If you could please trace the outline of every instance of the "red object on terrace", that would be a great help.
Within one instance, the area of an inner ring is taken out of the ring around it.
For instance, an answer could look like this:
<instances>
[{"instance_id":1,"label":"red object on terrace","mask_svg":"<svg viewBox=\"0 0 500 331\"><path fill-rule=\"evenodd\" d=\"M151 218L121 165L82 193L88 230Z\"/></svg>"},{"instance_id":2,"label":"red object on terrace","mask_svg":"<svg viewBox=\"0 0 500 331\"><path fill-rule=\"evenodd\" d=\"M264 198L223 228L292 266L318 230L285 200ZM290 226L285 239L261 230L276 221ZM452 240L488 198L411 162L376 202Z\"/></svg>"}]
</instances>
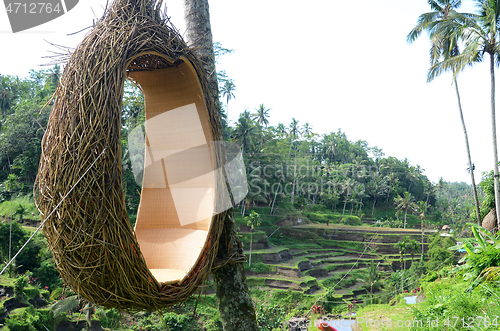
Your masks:
<instances>
[{"instance_id":1,"label":"red object on terrace","mask_svg":"<svg viewBox=\"0 0 500 331\"><path fill-rule=\"evenodd\" d=\"M329 326L327 321L319 320L318 319L317 324L319 321L319 326L317 326L320 330L325 331L339 331L336 329L331 326ZM316 322L315 325L316 327Z\"/></svg>"}]
</instances>

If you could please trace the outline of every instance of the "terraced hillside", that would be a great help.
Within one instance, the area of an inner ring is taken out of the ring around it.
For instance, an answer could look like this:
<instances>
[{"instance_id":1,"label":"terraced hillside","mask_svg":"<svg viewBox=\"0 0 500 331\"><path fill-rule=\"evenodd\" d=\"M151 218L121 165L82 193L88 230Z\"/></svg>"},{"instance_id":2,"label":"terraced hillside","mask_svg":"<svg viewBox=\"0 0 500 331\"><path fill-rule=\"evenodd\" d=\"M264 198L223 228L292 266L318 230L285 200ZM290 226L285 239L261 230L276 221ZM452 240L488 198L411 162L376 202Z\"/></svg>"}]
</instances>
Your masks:
<instances>
[{"instance_id":1,"label":"terraced hillside","mask_svg":"<svg viewBox=\"0 0 500 331\"><path fill-rule=\"evenodd\" d=\"M371 261L378 264L378 269L386 276L394 270L400 269L400 254L395 244L406 236L421 243L422 233L418 230L409 230L360 226L313 224L280 227L269 239L265 231L255 231L252 235L252 247L250 259L250 229L243 226L240 231L248 259L251 263L247 268L248 286L263 286L272 288L299 291L309 294L320 294L334 286L336 290L336 294L343 299L357 298L358 295L366 293L364 281L360 280ZM405 254L404 259L407 268L411 267L412 259L411 254ZM427 251L427 237L430 233L426 233L424 239L424 251Z\"/></svg>"}]
</instances>

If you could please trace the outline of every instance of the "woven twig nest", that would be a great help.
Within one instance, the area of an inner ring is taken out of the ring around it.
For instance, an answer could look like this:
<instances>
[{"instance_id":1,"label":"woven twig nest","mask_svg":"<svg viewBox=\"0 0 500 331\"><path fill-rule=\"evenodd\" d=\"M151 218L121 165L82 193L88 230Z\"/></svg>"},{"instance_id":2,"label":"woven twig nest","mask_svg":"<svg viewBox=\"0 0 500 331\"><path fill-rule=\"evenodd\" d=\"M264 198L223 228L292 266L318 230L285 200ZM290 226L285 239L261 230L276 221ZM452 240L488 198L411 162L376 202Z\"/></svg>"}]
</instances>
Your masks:
<instances>
[{"instance_id":1,"label":"woven twig nest","mask_svg":"<svg viewBox=\"0 0 500 331\"><path fill-rule=\"evenodd\" d=\"M221 175L204 184L184 178L181 171L174 180L164 174L201 163L210 170L219 169L222 164L221 152L213 142L220 137L219 115L214 112L215 97L208 87L205 74L198 60L174 29L160 17L159 4L154 1L119 0L113 4L73 53L66 65L57 90L47 130L42 143L42 153L35 191L37 205L45 222L43 229L64 283L85 299L100 306L131 310L156 310L183 301L196 291L209 274L216 254L225 214L212 212L208 220L206 214L219 209L209 204L217 202L219 189L226 184ZM159 152L149 136L146 140L146 167L142 192L135 235L127 214L122 183L122 154L120 140L122 96L125 81L130 75L145 92L146 109L146 135L160 133L160 141L176 138L170 133L179 127L181 136L176 143ZM193 195L193 186L200 192L199 185L204 186L204 197L195 198L191 206L178 198ZM173 126L164 117L159 126L156 118L176 112L181 120ZM77 184L51 217L46 218L75 184ZM191 161L180 161L174 157L182 153L191 155ZM161 222L163 218L171 219L165 224ZM190 215L196 219L186 222ZM180 181L185 186L177 187ZM194 130L193 125L202 129Z\"/></svg>"}]
</instances>

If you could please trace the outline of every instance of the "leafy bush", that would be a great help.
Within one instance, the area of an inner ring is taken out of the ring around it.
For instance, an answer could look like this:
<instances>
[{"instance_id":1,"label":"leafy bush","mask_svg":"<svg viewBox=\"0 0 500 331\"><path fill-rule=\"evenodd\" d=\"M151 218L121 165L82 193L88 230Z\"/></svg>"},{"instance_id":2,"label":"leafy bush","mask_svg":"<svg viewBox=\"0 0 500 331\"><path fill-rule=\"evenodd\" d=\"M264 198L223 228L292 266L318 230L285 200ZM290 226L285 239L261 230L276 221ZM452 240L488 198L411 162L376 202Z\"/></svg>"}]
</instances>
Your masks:
<instances>
[{"instance_id":1,"label":"leafy bush","mask_svg":"<svg viewBox=\"0 0 500 331\"><path fill-rule=\"evenodd\" d=\"M340 222L342 224L354 226L359 226L363 225L363 224L360 218L356 216L351 215L347 215L343 217Z\"/></svg>"},{"instance_id":2,"label":"leafy bush","mask_svg":"<svg viewBox=\"0 0 500 331\"><path fill-rule=\"evenodd\" d=\"M326 208L324 205L320 204L309 204L304 207L304 211L313 212L320 212L324 213L326 212Z\"/></svg>"},{"instance_id":3,"label":"leafy bush","mask_svg":"<svg viewBox=\"0 0 500 331\"><path fill-rule=\"evenodd\" d=\"M20 309L18 313L9 315L9 316L5 321L7 326L10 331L30 331L47 330L53 323L52 319L49 313L42 314L41 312L36 310L33 306L31 306L24 309Z\"/></svg>"},{"instance_id":4,"label":"leafy bush","mask_svg":"<svg viewBox=\"0 0 500 331\"><path fill-rule=\"evenodd\" d=\"M106 309L106 310L99 308L96 313L98 319L103 327L112 329L116 329L120 328L121 322L121 315L119 311L118 310L114 308L110 309Z\"/></svg>"},{"instance_id":5,"label":"leafy bush","mask_svg":"<svg viewBox=\"0 0 500 331\"><path fill-rule=\"evenodd\" d=\"M24 301L25 297L24 289L28 284L28 277L24 275L19 275L14 282L14 295L17 301Z\"/></svg>"},{"instance_id":6,"label":"leafy bush","mask_svg":"<svg viewBox=\"0 0 500 331\"><path fill-rule=\"evenodd\" d=\"M24 289L24 293L27 299L29 300L39 296L40 292L40 289L36 287L29 287Z\"/></svg>"},{"instance_id":7,"label":"leafy bush","mask_svg":"<svg viewBox=\"0 0 500 331\"><path fill-rule=\"evenodd\" d=\"M245 265L245 269L246 271L250 271L256 273L267 273L271 272L272 268L268 265L262 262L253 262L250 268L246 262Z\"/></svg>"},{"instance_id":8,"label":"leafy bush","mask_svg":"<svg viewBox=\"0 0 500 331\"><path fill-rule=\"evenodd\" d=\"M259 305L256 306L256 312L257 322L261 330L271 331L282 328L285 321L286 312L284 308L276 304L271 306Z\"/></svg>"},{"instance_id":9,"label":"leafy bush","mask_svg":"<svg viewBox=\"0 0 500 331\"><path fill-rule=\"evenodd\" d=\"M44 286L48 286L50 290L62 286L62 282L60 276L58 272L54 266L53 258L49 258L51 259L41 262L40 267L34 270L34 274L36 274L40 283Z\"/></svg>"},{"instance_id":10,"label":"leafy bush","mask_svg":"<svg viewBox=\"0 0 500 331\"><path fill-rule=\"evenodd\" d=\"M170 312L163 315L164 318L169 330L172 331L183 331L192 329L192 320L189 316L185 315L178 314L171 312Z\"/></svg>"},{"instance_id":11,"label":"leafy bush","mask_svg":"<svg viewBox=\"0 0 500 331\"><path fill-rule=\"evenodd\" d=\"M455 245L453 241L448 237L441 237L437 234L429 245L429 249L427 253L428 259L429 260L425 263L425 267L428 271L432 271L437 268L442 266L451 264L455 262L451 257L454 254L447 249Z\"/></svg>"}]
</instances>

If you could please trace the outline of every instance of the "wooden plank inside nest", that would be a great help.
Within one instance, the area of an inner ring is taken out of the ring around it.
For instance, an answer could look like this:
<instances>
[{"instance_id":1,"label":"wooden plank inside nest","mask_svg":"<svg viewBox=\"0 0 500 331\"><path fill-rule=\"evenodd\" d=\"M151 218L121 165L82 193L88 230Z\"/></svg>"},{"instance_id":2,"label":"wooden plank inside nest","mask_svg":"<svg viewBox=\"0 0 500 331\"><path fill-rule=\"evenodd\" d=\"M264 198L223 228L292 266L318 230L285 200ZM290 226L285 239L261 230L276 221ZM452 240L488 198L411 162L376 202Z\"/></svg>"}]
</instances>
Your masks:
<instances>
[{"instance_id":1,"label":"wooden plank inside nest","mask_svg":"<svg viewBox=\"0 0 500 331\"><path fill-rule=\"evenodd\" d=\"M137 57L132 60L128 66L127 69L128 72L141 71L150 71L158 69L163 69L173 67L178 65L184 61L178 60L172 63L163 57L153 54L146 54Z\"/></svg>"}]
</instances>

